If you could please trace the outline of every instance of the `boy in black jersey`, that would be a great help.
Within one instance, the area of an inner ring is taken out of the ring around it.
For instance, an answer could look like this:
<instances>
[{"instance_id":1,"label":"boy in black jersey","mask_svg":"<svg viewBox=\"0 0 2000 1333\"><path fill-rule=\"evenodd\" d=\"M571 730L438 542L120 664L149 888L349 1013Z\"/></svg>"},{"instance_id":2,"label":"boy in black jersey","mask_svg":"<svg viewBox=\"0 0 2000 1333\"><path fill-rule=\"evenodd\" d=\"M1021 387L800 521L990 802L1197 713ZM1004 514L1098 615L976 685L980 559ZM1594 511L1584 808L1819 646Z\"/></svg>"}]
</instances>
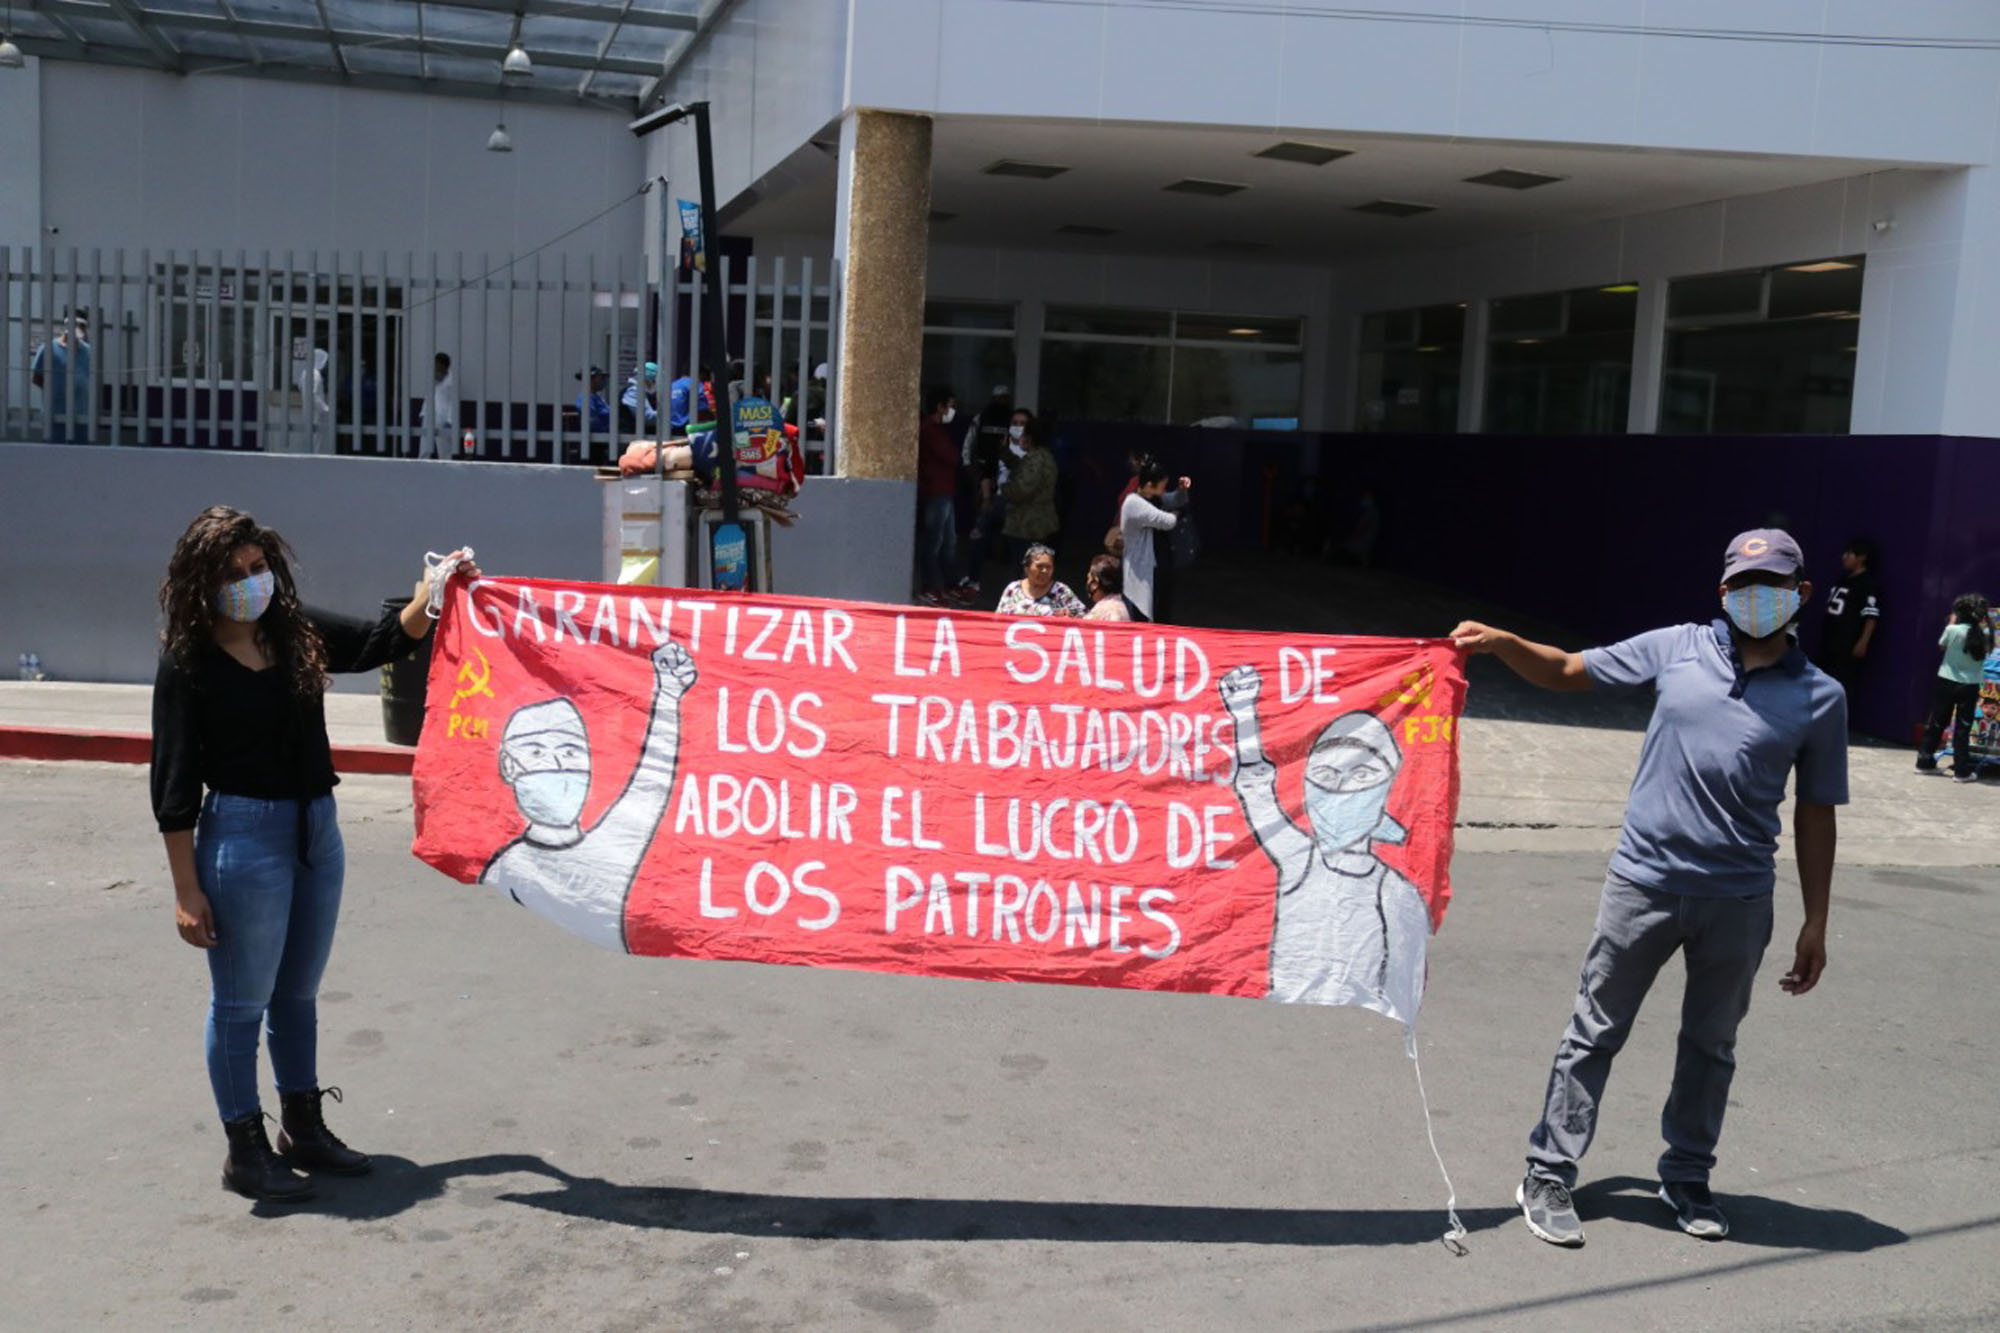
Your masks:
<instances>
[{"instance_id":1,"label":"boy in black jersey","mask_svg":"<svg viewBox=\"0 0 2000 1333\"><path fill-rule=\"evenodd\" d=\"M1873 569L1875 551L1872 542L1858 538L1849 542L1842 552L1842 575L1826 596L1819 666L1850 690L1864 666L1880 616L1878 585Z\"/></svg>"}]
</instances>

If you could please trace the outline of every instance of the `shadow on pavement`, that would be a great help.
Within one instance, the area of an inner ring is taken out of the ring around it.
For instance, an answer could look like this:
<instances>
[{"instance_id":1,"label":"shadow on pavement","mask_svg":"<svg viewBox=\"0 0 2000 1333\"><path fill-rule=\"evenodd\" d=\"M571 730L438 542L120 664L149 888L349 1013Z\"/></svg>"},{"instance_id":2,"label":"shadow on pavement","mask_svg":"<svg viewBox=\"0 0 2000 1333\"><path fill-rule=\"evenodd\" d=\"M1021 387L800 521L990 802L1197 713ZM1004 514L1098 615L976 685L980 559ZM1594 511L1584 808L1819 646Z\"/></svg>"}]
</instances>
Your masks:
<instances>
[{"instance_id":1,"label":"shadow on pavement","mask_svg":"<svg viewBox=\"0 0 2000 1333\"><path fill-rule=\"evenodd\" d=\"M1725 1244L1775 1247L1789 1250L1858 1253L1908 1242L1909 1234L1852 1211L1812 1207L1756 1195L1719 1194L1716 1199L1730 1219L1731 1228ZM1580 1216L1586 1222L1603 1219L1673 1230L1677 1227L1671 1210L1657 1197L1658 1181L1620 1175L1580 1185L1572 1194Z\"/></svg>"},{"instance_id":2,"label":"shadow on pavement","mask_svg":"<svg viewBox=\"0 0 2000 1333\"><path fill-rule=\"evenodd\" d=\"M372 1175L349 1179L320 1177L318 1197L297 1205L257 1204L252 1213L263 1218L315 1213L359 1221L383 1220L447 1194L452 1182L468 1178L526 1173L546 1177L562 1187L544 1192L503 1192L486 1196L576 1218L700 1234L889 1241L1047 1240L1081 1242L1159 1242L1317 1246L1409 1245L1438 1241L1446 1223L1441 1209L1280 1209L981 1199L801 1196L623 1184L572 1175L532 1154L495 1154L422 1165L400 1157L376 1156ZM1460 1209L1459 1216L1469 1231L1492 1230L1517 1215L1514 1208Z\"/></svg>"},{"instance_id":3,"label":"shadow on pavement","mask_svg":"<svg viewBox=\"0 0 2000 1333\"><path fill-rule=\"evenodd\" d=\"M614 1185L605 1181L577 1179L561 1192L501 1195L504 1199L572 1216L687 1232L765 1237L775 1234L809 1238L896 1241L1021 1240L1338 1246L1419 1244L1440 1239L1445 1220L1441 1209L1277 1209L1008 1200L798 1196ZM1492 1230L1516 1214L1514 1209L1462 1209L1459 1215L1469 1231Z\"/></svg>"}]
</instances>

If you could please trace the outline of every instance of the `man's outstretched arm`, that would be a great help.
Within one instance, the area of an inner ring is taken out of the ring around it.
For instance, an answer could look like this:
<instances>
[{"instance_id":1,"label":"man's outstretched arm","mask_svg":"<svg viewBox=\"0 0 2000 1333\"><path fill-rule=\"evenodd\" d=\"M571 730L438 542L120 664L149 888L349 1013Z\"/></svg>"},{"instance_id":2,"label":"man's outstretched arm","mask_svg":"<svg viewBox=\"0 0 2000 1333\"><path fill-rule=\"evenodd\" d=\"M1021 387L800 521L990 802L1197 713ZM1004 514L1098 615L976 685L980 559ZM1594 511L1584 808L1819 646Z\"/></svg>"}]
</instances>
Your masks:
<instances>
[{"instance_id":1,"label":"man's outstretched arm","mask_svg":"<svg viewBox=\"0 0 2000 1333\"><path fill-rule=\"evenodd\" d=\"M1797 800L1793 818L1795 847L1804 903L1804 919L1796 945L1794 963L1779 985L1792 995L1802 995L1814 989L1827 962L1825 941L1837 837L1836 806Z\"/></svg>"},{"instance_id":2,"label":"man's outstretched arm","mask_svg":"<svg viewBox=\"0 0 2000 1333\"><path fill-rule=\"evenodd\" d=\"M1552 691L1573 692L1591 689L1593 683L1585 668L1583 654L1527 640L1514 633L1471 621L1463 621L1450 634L1454 646L1471 653L1489 653L1497 657L1518 675L1533 684Z\"/></svg>"}]
</instances>

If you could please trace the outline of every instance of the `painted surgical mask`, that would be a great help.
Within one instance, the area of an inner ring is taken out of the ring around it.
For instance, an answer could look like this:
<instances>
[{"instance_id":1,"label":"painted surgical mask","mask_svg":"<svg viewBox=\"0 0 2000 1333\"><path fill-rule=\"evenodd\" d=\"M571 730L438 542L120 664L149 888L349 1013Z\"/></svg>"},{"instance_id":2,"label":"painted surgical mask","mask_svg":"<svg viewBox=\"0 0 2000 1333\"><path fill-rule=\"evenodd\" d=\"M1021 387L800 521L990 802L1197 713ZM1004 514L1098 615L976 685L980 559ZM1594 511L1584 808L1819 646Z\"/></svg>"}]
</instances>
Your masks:
<instances>
[{"instance_id":1,"label":"painted surgical mask","mask_svg":"<svg viewBox=\"0 0 2000 1333\"><path fill-rule=\"evenodd\" d=\"M1801 598L1798 590L1765 584L1756 584L1730 590L1724 593L1722 601L1726 615L1741 633L1752 639L1766 638L1780 631L1795 618L1800 608Z\"/></svg>"},{"instance_id":2,"label":"painted surgical mask","mask_svg":"<svg viewBox=\"0 0 2000 1333\"><path fill-rule=\"evenodd\" d=\"M1025 426L1020 424L1011 424L1008 429L1008 433L1010 440L1017 441L1024 439L1025 435Z\"/></svg>"},{"instance_id":3,"label":"painted surgical mask","mask_svg":"<svg viewBox=\"0 0 2000 1333\"><path fill-rule=\"evenodd\" d=\"M275 587L275 574L267 570L226 584L215 593L214 608L218 614L229 620L241 623L255 622L265 613L274 597Z\"/></svg>"},{"instance_id":4,"label":"painted surgical mask","mask_svg":"<svg viewBox=\"0 0 2000 1333\"><path fill-rule=\"evenodd\" d=\"M578 822L587 796L590 778L588 770L557 769L520 774L514 782L515 795L522 811L533 823L556 828L568 828Z\"/></svg>"},{"instance_id":5,"label":"painted surgical mask","mask_svg":"<svg viewBox=\"0 0 2000 1333\"><path fill-rule=\"evenodd\" d=\"M940 419L942 424L951 424L954 420L956 416L956 407L947 407L942 411Z\"/></svg>"},{"instance_id":6,"label":"painted surgical mask","mask_svg":"<svg viewBox=\"0 0 2000 1333\"><path fill-rule=\"evenodd\" d=\"M1386 815L1386 804L1394 783L1386 780L1371 787L1348 791L1337 791L1308 781L1305 788L1305 805L1312 823L1314 838L1322 847L1340 849L1366 843L1382 824Z\"/></svg>"},{"instance_id":7,"label":"painted surgical mask","mask_svg":"<svg viewBox=\"0 0 2000 1333\"><path fill-rule=\"evenodd\" d=\"M1312 823L1314 840L1323 849L1366 848L1370 841L1402 842L1404 835L1401 825L1386 813L1386 804L1393 789L1401 757L1390 733L1378 718L1364 711L1337 718L1316 740L1306 768L1304 790L1306 809Z\"/></svg>"}]
</instances>

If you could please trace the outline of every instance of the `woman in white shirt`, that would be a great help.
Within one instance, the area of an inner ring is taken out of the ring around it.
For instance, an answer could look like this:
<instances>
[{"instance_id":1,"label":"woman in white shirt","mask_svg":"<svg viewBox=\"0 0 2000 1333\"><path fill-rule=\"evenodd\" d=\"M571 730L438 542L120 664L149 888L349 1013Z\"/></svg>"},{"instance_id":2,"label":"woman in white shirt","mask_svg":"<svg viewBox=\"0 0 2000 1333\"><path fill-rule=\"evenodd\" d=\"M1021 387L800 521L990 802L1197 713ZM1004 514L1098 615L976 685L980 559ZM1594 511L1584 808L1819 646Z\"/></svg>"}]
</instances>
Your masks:
<instances>
[{"instance_id":1,"label":"woman in white shirt","mask_svg":"<svg viewBox=\"0 0 2000 1333\"><path fill-rule=\"evenodd\" d=\"M1169 473L1158 461L1150 457L1141 460L1136 489L1125 497L1120 511L1120 527L1124 537L1123 596L1133 621L1153 621L1156 617L1155 586L1160 563L1155 533L1172 531L1179 521L1174 511L1185 506L1192 483L1187 477L1179 477L1179 489L1169 496L1167 490Z\"/></svg>"}]
</instances>

